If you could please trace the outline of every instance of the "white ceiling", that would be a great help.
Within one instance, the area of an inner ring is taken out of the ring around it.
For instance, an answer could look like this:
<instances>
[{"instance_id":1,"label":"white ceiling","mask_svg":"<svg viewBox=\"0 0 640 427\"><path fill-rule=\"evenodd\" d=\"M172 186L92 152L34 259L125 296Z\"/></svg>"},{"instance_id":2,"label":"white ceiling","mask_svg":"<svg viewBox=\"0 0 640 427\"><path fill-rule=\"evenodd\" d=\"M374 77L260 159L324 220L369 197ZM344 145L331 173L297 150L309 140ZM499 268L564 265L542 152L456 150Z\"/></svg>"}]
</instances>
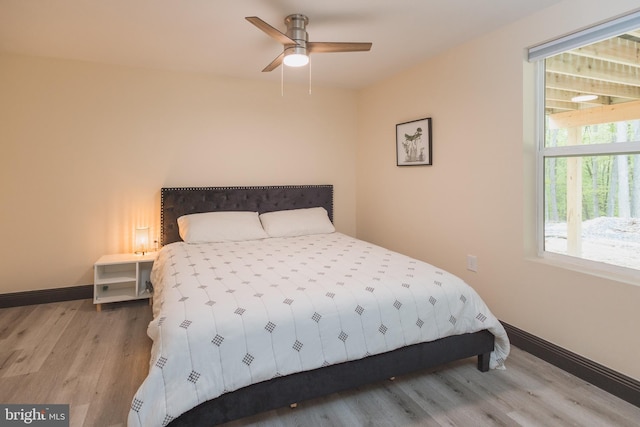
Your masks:
<instances>
[{"instance_id":1,"label":"white ceiling","mask_svg":"<svg viewBox=\"0 0 640 427\"><path fill-rule=\"evenodd\" d=\"M361 88L392 75L451 47L554 4L562 0L238 0L0 0L0 51L23 54L143 67L196 71L243 78L281 80L280 68L270 73L261 73L262 69L281 53L282 46L243 18L256 15L285 33L284 17L293 13L303 13L309 17L309 41L373 42L371 52L314 54L312 58L312 84L350 88ZM308 81L308 70L306 66L303 70L286 68L285 81Z\"/></svg>"}]
</instances>

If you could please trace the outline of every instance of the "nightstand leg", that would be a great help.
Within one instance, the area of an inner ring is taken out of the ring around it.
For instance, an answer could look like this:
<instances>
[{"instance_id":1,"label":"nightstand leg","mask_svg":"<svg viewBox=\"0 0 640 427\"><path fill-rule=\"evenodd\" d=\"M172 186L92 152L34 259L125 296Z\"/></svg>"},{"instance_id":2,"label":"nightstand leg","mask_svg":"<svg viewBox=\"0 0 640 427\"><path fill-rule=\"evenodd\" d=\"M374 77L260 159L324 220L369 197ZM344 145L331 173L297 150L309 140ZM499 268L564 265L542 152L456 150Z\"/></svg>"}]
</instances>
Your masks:
<instances>
[{"instance_id":1,"label":"nightstand leg","mask_svg":"<svg viewBox=\"0 0 640 427\"><path fill-rule=\"evenodd\" d=\"M96 308L97 312L101 312L101 304L96 304Z\"/></svg>"}]
</instances>

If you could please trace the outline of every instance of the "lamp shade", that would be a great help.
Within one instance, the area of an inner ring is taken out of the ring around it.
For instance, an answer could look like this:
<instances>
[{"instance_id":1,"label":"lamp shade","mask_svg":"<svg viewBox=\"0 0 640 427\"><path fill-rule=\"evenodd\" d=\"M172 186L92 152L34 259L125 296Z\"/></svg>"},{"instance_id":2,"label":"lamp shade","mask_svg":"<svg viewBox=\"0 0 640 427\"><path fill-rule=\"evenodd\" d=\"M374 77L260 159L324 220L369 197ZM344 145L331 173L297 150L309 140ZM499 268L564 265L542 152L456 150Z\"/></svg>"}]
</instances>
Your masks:
<instances>
[{"instance_id":1,"label":"lamp shade","mask_svg":"<svg viewBox=\"0 0 640 427\"><path fill-rule=\"evenodd\" d=\"M149 233L149 227L137 227L135 231L135 252L143 254L149 250L149 240L150 242Z\"/></svg>"},{"instance_id":2,"label":"lamp shade","mask_svg":"<svg viewBox=\"0 0 640 427\"><path fill-rule=\"evenodd\" d=\"M308 64L309 60L309 56L302 54L290 54L284 57L284 61L285 65L293 67L300 67Z\"/></svg>"},{"instance_id":3,"label":"lamp shade","mask_svg":"<svg viewBox=\"0 0 640 427\"><path fill-rule=\"evenodd\" d=\"M309 62L309 57L307 54L307 49L303 46L296 45L294 46L288 47L285 49L283 61L285 65L293 67L299 67L307 65Z\"/></svg>"}]
</instances>

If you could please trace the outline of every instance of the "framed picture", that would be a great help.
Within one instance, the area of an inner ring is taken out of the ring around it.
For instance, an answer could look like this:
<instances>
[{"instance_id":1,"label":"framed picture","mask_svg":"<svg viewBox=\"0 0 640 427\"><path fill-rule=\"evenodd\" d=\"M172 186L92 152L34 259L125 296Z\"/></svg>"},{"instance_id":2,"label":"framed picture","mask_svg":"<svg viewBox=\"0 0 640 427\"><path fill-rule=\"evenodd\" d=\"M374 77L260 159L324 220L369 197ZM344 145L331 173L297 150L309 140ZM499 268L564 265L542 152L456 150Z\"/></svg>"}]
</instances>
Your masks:
<instances>
[{"instance_id":1,"label":"framed picture","mask_svg":"<svg viewBox=\"0 0 640 427\"><path fill-rule=\"evenodd\" d=\"M397 166L405 166L432 165L432 118L425 118L418 120L402 123L396 125L396 140Z\"/></svg>"}]
</instances>

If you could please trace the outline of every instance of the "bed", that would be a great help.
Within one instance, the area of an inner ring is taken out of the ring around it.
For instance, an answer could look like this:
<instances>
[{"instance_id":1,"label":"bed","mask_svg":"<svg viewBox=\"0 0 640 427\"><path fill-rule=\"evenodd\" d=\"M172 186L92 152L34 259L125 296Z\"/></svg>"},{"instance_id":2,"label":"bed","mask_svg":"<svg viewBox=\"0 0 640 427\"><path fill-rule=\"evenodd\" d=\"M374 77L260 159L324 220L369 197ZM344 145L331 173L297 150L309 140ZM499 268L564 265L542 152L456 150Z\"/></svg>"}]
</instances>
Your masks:
<instances>
[{"instance_id":1,"label":"bed","mask_svg":"<svg viewBox=\"0 0 640 427\"><path fill-rule=\"evenodd\" d=\"M162 188L161 193L161 248L152 271L154 317L147 331L153 342L149 373L132 400L128 426L176 426L215 425L355 387L466 358L477 357L477 368L484 372L491 368L502 369L510 347L505 331L474 290L457 277L434 266L337 232L333 227L333 187L329 185L298 186ZM217 228L208 235L209 229L213 217ZM241 236L230 230L239 225Z\"/></svg>"}]
</instances>

